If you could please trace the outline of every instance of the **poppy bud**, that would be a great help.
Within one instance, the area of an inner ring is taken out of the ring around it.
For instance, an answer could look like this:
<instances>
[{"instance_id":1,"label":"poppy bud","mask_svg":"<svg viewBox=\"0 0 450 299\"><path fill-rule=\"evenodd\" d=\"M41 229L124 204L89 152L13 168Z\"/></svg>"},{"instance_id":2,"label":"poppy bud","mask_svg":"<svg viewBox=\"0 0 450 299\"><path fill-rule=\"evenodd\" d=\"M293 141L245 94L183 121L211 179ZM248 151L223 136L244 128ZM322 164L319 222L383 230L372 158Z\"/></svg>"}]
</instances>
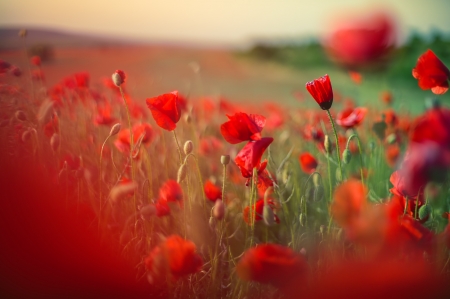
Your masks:
<instances>
[{"instance_id":1,"label":"poppy bud","mask_svg":"<svg viewBox=\"0 0 450 299\"><path fill-rule=\"evenodd\" d=\"M328 135L325 135L324 140L324 147L327 154L330 154L332 151L332 147L331 142Z\"/></svg>"},{"instance_id":2,"label":"poppy bud","mask_svg":"<svg viewBox=\"0 0 450 299\"><path fill-rule=\"evenodd\" d=\"M17 120L22 121L26 121L27 119L26 115L25 114L22 110L18 110L17 112L16 110L15 116Z\"/></svg>"},{"instance_id":3,"label":"poppy bud","mask_svg":"<svg viewBox=\"0 0 450 299\"><path fill-rule=\"evenodd\" d=\"M342 174L339 168L336 169L336 173L335 177L338 183L339 181L339 184L342 180Z\"/></svg>"},{"instance_id":4,"label":"poppy bud","mask_svg":"<svg viewBox=\"0 0 450 299\"><path fill-rule=\"evenodd\" d=\"M23 38L27 36L27 30L25 29L21 29L18 34L19 36L19 37Z\"/></svg>"},{"instance_id":5,"label":"poppy bud","mask_svg":"<svg viewBox=\"0 0 450 299\"><path fill-rule=\"evenodd\" d=\"M191 153L193 149L193 142L191 140L187 140L184 145L184 151L185 155L187 155Z\"/></svg>"},{"instance_id":6,"label":"poppy bud","mask_svg":"<svg viewBox=\"0 0 450 299\"><path fill-rule=\"evenodd\" d=\"M187 168L186 163L183 163L178 170L177 178L177 182L180 183L185 179L187 172Z\"/></svg>"},{"instance_id":7,"label":"poppy bud","mask_svg":"<svg viewBox=\"0 0 450 299\"><path fill-rule=\"evenodd\" d=\"M110 136L114 136L114 135L118 134L121 128L121 124L120 123L116 123L111 129L109 134Z\"/></svg>"},{"instance_id":8,"label":"poppy bud","mask_svg":"<svg viewBox=\"0 0 450 299\"><path fill-rule=\"evenodd\" d=\"M264 223L268 226L272 226L274 223L274 214L272 208L268 205L270 204L264 204L263 211L263 219Z\"/></svg>"},{"instance_id":9,"label":"poppy bud","mask_svg":"<svg viewBox=\"0 0 450 299\"><path fill-rule=\"evenodd\" d=\"M228 165L230 161L230 156L228 155L222 155L221 158L221 164L224 165Z\"/></svg>"},{"instance_id":10,"label":"poppy bud","mask_svg":"<svg viewBox=\"0 0 450 299\"><path fill-rule=\"evenodd\" d=\"M352 154L351 156L351 154L350 150L347 148L345 148L343 152L342 157L344 163L347 164L350 162Z\"/></svg>"},{"instance_id":11,"label":"poppy bud","mask_svg":"<svg viewBox=\"0 0 450 299\"><path fill-rule=\"evenodd\" d=\"M321 201L324 197L324 189L323 187L319 185L320 186L315 186L314 191L313 200L316 201Z\"/></svg>"},{"instance_id":12,"label":"poppy bud","mask_svg":"<svg viewBox=\"0 0 450 299\"><path fill-rule=\"evenodd\" d=\"M59 135L55 133L55 134L52 135L50 142L51 147L54 153L57 152L58 149L60 144L60 139Z\"/></svg>"},{"instance_id":13,"label":"poppy bud","mask_svg":"<svg viewBox=\"0 0 450 299\"><path fill-rule=\"evenodd\" d=\"M300 253L304 256L306 256L307 252L305 248L301 248Z\"/></svg>"},{"instance_id":14,"label":"poppy bud","mask_svg":"<svg viewBox=\"0 0 450 299\"><path fill-rule=\"evenodd\" d=\"M315 187L321 186L320 185L320 180L319 182L320 176L318 173L314 173L313 176L313 183Z\"/></svg>"},{"instance_id":15,"label":"poppy bud","mask_svg":"<svg viewBox=\"0 0 450 299\"><path fill-rule=\"evenodd\" d=\"M148 204L140 209L141 218L144 220L149 220L153 217L152 216L156 214L156 209L155 205L151 204Z\"/></svg>"},{"instance_id":16,"label":"poppy bud","mask_svg":"<svg viewBox=\"0 0 450 299\"><path fill-rule=\"evenodd\" d=\"M118 87L124 83L125 81L125 73L121 70L116 70L112 75L112 80L114 84Z\"/></svg>"},{"instance_id":17,"label":"poppy bud","mask_svg":"<svg viewBox=\"0 0 450 299\"><path fill-rule=\"evenodd\" d=\"M214 217L210 217L209 222L209 226L212 231L216 230L215 229L215 219Z\"/></svg>"},{"instance_id":18,"label":"poppy bud","mask_svg":"<svg viewBox=\"0 0 450 299\"><path fill-rule=\"evenodd\" d=\"M222 220L225 214L225 206L222 200L221 199L217 199L215 202L213 209L213 216L218 220Z\"/></svg>"},{"instance_id":19,"label":"poppy bud","mask_svg":"<svg viewBox=\"0 0 450 299\"><path fill-rule=\"evenodd\" d=\"M394 144L397 140L397 136L394 134L389 134L391 135L387 136L386 141L388 144Z\"/></svg>"},{"instance_id":20,"label":"poppy bud","mask_svg":"<svg viewBox=\"0 0 450 299\"><path fill-rule=\"evenodd\" d=\"M430 205L426 204L421 207L420 207L418 212L419 216L420 221L421 220L425 219L431 214L431 210L432 210Z\"/></svg>"}]
</instances>

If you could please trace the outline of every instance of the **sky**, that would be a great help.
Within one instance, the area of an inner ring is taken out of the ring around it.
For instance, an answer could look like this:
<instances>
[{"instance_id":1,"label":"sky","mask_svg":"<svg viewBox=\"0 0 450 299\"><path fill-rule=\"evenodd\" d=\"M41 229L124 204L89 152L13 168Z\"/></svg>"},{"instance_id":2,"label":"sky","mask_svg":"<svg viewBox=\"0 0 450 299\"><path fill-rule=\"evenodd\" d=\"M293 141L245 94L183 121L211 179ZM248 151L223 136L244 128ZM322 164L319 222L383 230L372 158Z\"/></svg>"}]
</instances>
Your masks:
<instances>
[{"instance_id":1,"label":"sky","mask_svg":"<svg viewBox=\"0 0 450 299\"><path fill-rule=\"evenodd\" d=\"M122 37L133 39L178 42L236 44L248 42L255 39L276 37L281 38L319 36L329 31L334 21L346 13L360 15L364 12L385 8L397 20L399 32L404 37L412 30L427 34L436 29L448 33L450 29L450 1L446 0L316 0L305 1L301 0L120 0L0 0L0 27L36 27L56 29L73 32Z\"/></svg>"}]
</instances>

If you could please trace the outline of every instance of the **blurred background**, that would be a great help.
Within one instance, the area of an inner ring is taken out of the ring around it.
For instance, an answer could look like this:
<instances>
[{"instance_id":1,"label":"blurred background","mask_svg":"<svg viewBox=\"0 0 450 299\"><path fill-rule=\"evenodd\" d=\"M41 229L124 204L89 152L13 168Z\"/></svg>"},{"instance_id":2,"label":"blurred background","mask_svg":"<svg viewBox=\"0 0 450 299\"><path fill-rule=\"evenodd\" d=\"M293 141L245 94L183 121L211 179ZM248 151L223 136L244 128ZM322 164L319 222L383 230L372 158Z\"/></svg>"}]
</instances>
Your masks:
<instances>
[{"instance_id":1,"label":"blurred background","mask_svg":"<svg viewBox=\"0 0 450 299\"><path fill-rule=\"evenodd\" d=\"M174 89L187 93L229 97L236 100L274 100L292 104L302 96L304 82L328 73L340 91L362 103L370 102L377 98L380 90L390 90L399 103L406 99L422 102L426 94L416 87L418 83L410 74L420 54L430 47L447 66L450 58L450 2L445 0L400 0L396 1L382 0L375 1L341 0L305 1L241 0L215 1L195 0L185 1L169 0L141 1L137 0L119 1L88 1L21 0L0 2L0 49L2 57L20 66L24 66L20 58L10 53L25 47L30 55L39 55L48 66L46 76L49 86L69 72L89 71L93 77L109 76L112 70L122 67L134 77L131 87L137 97L144 97ZM26 44L16 35L21 28L28 29ZM354 85L364 85L364 93L357 90Z\"/></svg>"}]
</instances>

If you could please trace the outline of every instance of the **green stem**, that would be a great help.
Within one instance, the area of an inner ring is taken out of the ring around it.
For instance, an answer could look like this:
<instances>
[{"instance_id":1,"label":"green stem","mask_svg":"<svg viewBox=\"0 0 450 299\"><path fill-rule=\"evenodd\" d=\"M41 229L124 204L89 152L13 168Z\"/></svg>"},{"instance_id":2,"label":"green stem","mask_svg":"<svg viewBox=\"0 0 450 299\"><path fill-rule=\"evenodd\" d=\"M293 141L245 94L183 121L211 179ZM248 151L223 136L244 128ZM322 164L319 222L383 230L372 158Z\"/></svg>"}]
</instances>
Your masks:
<instances>
[{"instance_id":1,"label":"green stem","mask_svg":"<svg viewBox=\"0 0 450 299\"><path fill-rule=\"evenodd\" d=\"M326 110L328 116L332 127L335 138L336 146L336 153L341 179L343 174L342 169L340 155L339 141L335 125L333 119L329 110Z\"/></svg>"},{"instance_id":2,"label":"green stem","mask_svg":"<svg viewBox=\"0 0 450 299\"><path fill-rule=\"evenodd\" d=\"M347 141L346 148L350 147L349 146L349 144L352 138L356 138L357 140L358 147L359 151L360 169L361 181L363 185L364 183L363 167L362 150L360 142L360 138L356 134L352 134L348 139Z\"/></svg>"},{"instance_id":3,"label":"green stem","mask_svg":"<svg viewBox=\"0 0 450 299\"><path fill-rule=\"evenodd\" d=\"M121 95L125 105L127 117L128 124L130 132L130 159L131 173L132 181L135 181L135 172L133 158L134 141L133 137L133 133L131 123L131 119L129 110L128 106L123 90L121 86L117 87L119 88ZM133 209L135 213L136 211L136 195L134 192L133 199ZM135 223L137 219L136 213L135 214Z\"/></svg>"}]
</instances>

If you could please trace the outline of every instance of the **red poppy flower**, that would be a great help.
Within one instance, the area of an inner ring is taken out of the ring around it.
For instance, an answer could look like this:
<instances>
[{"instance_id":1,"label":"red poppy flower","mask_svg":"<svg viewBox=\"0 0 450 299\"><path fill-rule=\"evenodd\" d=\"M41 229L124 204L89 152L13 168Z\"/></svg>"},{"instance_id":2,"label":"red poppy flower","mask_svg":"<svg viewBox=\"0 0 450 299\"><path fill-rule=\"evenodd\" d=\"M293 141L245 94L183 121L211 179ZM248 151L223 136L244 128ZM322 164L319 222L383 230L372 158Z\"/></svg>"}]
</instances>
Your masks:
<instances>
[{"instance_id":1,"label":"red poppy flower","mask_svg":"<svg viewBox=\"0 0 450 299\"><path fill-rule=\"evenodd\" d=\"M33 56L33 58L32 56L30 60L31 64L32 64L36 66L40 66L41 64L41 58L38 56Z\"/></svg>"},{"instance_id":2,"label":"red poppy flower","mask_svg":"<svg viewBox=\"0 0 450 299\"><path fill-rule=\"evenodd\" d=\"M450 130L447 128L450 128L450 110L442 108L435 108L427 111L424 115L420 116L415 120L411 126L410 137L411 142L419 143L434 142L446 149L450 149Z\"/></svg>"},{"instance_id":3,"label":"red poppy flower","mask_svg":"<svg viewBox=\"0 0 450 299\"><path fill-rule=\"evenodd\" d=\"M261 140L261 135L260 133L265 125L266 121L265 117L260 115L254 114L247 115L247 113L239 112L232 116L228 115L227 116L230 120L221 125L221 133L225 140L232 144L236 144L244 141L257 140Z\"/></svg>"},{"instance_id":4,"label":"red poppy flower","mask_svg":"<svg viewBox=\"0 0 450 299\"><path fill-rule=\"evenodd\" d=\"M258 221L262 220L264 204L264 200L263 199L259 199L250 209L250 206L245 207L243 211L243 216L244 220L247 224L251 224L251 219L254 218L254 221ZM273 211L275 207L275 203L272 199L268 199L268 205ZM274 215L274 219L276 223L281 223L278 217L275 213Z\"/></svg>"},{"instance_id":5,"label":"red poppy flower","mask_svg":"<svg viewBox=\"0 0 450 299\"><path fill-rule=\"evenodd\" d=\"M254 281L266 284L271 284L277 287L282 287L291 281L295 280L297 284L302 282L298 281L306 274L308 266L304 258L301 254L295 253L291 248L276 244L262 244L247 250L239 262L236 269L240 278L246 281Z\"/></svg>"},{"instance_id":6,"label":"red poppy flower","mask_svg":"<svg viewBox=\"0 0 450 299\"><path fill-rule=\"evenodd\" d=\"M169 131L173 131L176 127L176 125L179 120L181 116L181 108L180 104L178 100L178 91L173 91L173 92L161 95L154 98L150 98L146 100L147 105L151 112L153 117L158 125L162 128Z\"/></svg>"},{"instance_id":7,"label":"red poppy flower","mask_svg":"<svg viewBox=\"0 0 450 299\"><path fill-rule=\"evenodd\" d=\"M220 187L218 187L215 185L209 180L207 180L204 185L204 191L206 196L209 200L214 202L215 201L218 199L222 199L222 192Z\"/></svg>"},{"instance_id":8,"label":"red poppy flower","mask_svg":"<svg viewBox=\"0 0 450 299\"><path fill-rule=\"evenodd\" d=\"M89 86L89 84L90 76L88 72L80 72L74 74L75 83L78 89L79 88L88 88Z\"/></svg>"},{"instance_id":9,"label":"red poppy flower","mask_svg":"<svg viewBox=\"0 0 450 299\"><path fill-rule=\"evenodd\" d=\"M348 108L338 114L336 118L336 123L341 126L347 129L351 128L361 123L363 120L367 112L367 108L365 108L359 107L354 109L352 108Z\"/></svg>"},{"instance_id":10,"label":"red poppy flower","mask_svg":"<svg viewBox=\"0 0 450 299\"><path fill-rule=\"evenodd\" d=\"M364 66L372 66L376 63L381 66L380 62L388 53L394 44L396 38L395 33L394 22L388 16L383 13L378 13L367 16L367 15L355 20L353 16L347 17L344 24L338 24L338 26L325 41L325 46L328 53L331 58L340 64L351 69L359 69Z\"/></svg>"},{"instance_id":11,"label":"red poppy flower","mask_svg":"<svg viewBox=\"0 0 450 299\"><path fill-rule=\"evenodd\" d=\"M393 100L393 96L391 92L389 91L383 91L380 96L383 103L388 104L386 105L390 105L391 104Z\"/></svg>"},{"instance_id":12,"label":"red poppy flower","mask_svg":"<svg viewBox=\"0 0 450 299\"><path fill-rule=\"evenodd\" d=\"M318 165L318 163L314 156L307 152L306 153L302 153L299 157L299 159L300 165L303 171L308 174L312 174L314 172Z\"/></svg>"},{"instance_id":13,"label":"red poppy flower","mask_svg":"<svg viewBox=\"0 0 450 299\"><path fill-rule=\"evenodd\" d=\"M223 147L222 141L217 138L213 136L210 136L200 139L199 149L199 153L203 155L207 155L220 152L220 151Z\"/></svg>"},{"instance_id":14,"label":"red poppy flower","mask_svg":"<svg viewBox=\"0 0 450 299\"><path fill-rule=\"evenodd\" d=\"M115 118L111 116L111 106L108 104L107 103L104 107L98 106L97 111L98 109L98 114L95 118L94 122L95 124L108 126L112 124L115 120Z\"/></svg>"},{"instance_id":15,"label":"red poppy flower","mask_svg":"<svg viewBox=\"0 0 450 299\"><path fill-rule=\"evenodd\" d=\"M159 190L159 196L160 198L165 200L168 202L179 202L182 200L183 196L183 191L180 185L174 180L168 180L163 184Z\"/></svg>"},{"instance_id":16,"label":"red poppy flower","mask_svg":"<svg viewBox=\"0 0 450 299\"><path fill-rule=\"evenodd\" d=\"M362 77L361 73L354 71L350 71L348 72L351 79L354 83L360 85L362 81Z\"/></svg>"},{"instance_id":17,"label":"red poppy flower","mask_svg":"<svg viewBox=\"0 0 450 299\"><path fill-rule=\"evenodd\" d=\"M335 189L333 198L333 202L331 206L331 212L335 221L341 226L345 228L352 228L355 224L362 210L366 203L366 197L368 192L366 187L359 180L350 179L339 186Z\"/></svg>"},{"instance_id":18,"label":"red poppy flower","mask_svg":"<svg viewBox=\"0 0 450 299\"><path fill-rule=\"evenodd\" d=\"M156 209L156 216L159 217L165 216L170 214L170 208L168 204L167 200L163 199L159 199L154 205Z\"/></svg>"},{"instance_id":19,"label":"red poppy flower","mask_svg":"<svg viewBox=\"0 0 450 299\"><path fill-rule=\"evenodd\" d=\"M311 95L323 110L328 110L331 108L333 101L333 92L329 76L327 74L312 81L306 83L306 88Z\"/></svg>"},{"instance_id":20,"label":"red poppy flower","mask_svg":"<svg viewBox=\"0 0 450 299\"><path fill-rule=\"evenodd\" d=\"M450 71L436 55L429 49L419 57L415 68L413 68L412 73L413 77L418 80L418 84L421 89L425 90L430 89L435 94L444 94L448 90L449 86L448 81L450 78Z\"/></svg>"},{"instance_id":21,"label":"red poppy flower","mask_svg":"<svg viewBox=\"0 0 450 299\"><path fill-rule=\"evenodd\" d=\"M238 154L235 159L235 162L240 169L241 173L244 178L248 178L252 177L253 168L257 168L259 172L263 172L267 164L267 160L261 163L261 159L264 152L269 145L273 142L273 138L269 137L264 137L259 140L255 141L251 141L247 143L244 147Z\"/></svg>"},{"instance_id":22,"label":"red poppy flower","mask_svg":"<svg viewBox=\"0 0 450 299\"><path fill-rule=\"evenodd\" d=\"M135 146L137 142L141 135L145 133L145 135L142 141L143 144L148 144L152 140L153 136L153 128L148 124L144 123L140 125L135 125L133 128L133 143ZM117 140L113 143L121 153L128 153L130 150L130 129L122 129L118 134Z\"/></svg>"},{"instance_id":23,"label":"red poppy flower","mask_svg":"<svg viewBox=\"0 0 450 299\"><path fill-rule=\"evenodd\" d=\"M200 271L203 265L203 261L200 255L197 254L195 244L176 235L173 235L166 238L162 244L154 248L146 259L145 265L151 277L160 275L166 271L175 280L187 275ZM162 277L155 277L161 279L165 279Z\"/></svg>"}]
</instances>

